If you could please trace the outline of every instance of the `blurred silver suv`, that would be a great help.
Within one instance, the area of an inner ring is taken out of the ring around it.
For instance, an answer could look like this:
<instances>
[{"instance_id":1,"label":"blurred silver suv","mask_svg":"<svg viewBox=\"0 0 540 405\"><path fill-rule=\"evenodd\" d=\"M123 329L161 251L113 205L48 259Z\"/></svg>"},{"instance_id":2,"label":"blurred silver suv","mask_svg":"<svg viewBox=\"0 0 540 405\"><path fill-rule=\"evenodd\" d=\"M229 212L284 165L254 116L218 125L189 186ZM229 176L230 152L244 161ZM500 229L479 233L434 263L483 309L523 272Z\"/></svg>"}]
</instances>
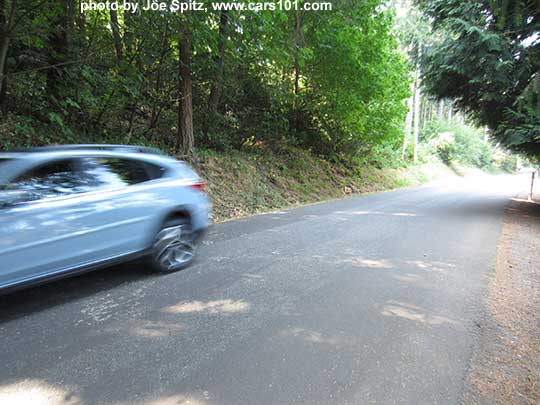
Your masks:
<instances>
[{"instance_id":1,"label":"blurred silver suv","mask_svg":"<svg viewBox=\"0 0 540 405\"><path fill-rule=\"evenodd\" d=\"M66 145L66 146L37 148L22 152L0 153L0 292L69 275L126 260L144 256L155 271L171 272L184 268L193 261L197 244L209 224L210 202L204 191L204 183L186 164L149 148L117 145Z\"/></svg>"}]
</instances>

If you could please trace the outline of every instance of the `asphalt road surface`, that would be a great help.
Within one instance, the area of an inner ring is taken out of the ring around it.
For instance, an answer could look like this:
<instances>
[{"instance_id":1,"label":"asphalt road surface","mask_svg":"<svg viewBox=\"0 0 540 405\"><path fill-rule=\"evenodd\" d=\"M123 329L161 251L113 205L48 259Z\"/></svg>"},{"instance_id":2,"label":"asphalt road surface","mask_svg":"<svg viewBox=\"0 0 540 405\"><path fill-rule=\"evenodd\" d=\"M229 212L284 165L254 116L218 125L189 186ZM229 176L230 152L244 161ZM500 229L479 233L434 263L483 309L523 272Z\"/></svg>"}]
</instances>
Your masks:
<instances>
[{"instance_id":1,"label":"asphalt road surface","mask_svg":"<svg viewBox=\"0 0 540 405\"><path fill-rule=\"evenodd\" d=\"M201 404L458 404L463 393L468 364L477 343L478 328L486 311L484 299L506 204L528 182L526 177L483 177L325 203L238 220L214 226L201 249L199 262L185 271L163 277L150 274L139 264L123 265L0 298L0 404L27 403L95 404L100 403Z\"/></svg>"}]
</instances>

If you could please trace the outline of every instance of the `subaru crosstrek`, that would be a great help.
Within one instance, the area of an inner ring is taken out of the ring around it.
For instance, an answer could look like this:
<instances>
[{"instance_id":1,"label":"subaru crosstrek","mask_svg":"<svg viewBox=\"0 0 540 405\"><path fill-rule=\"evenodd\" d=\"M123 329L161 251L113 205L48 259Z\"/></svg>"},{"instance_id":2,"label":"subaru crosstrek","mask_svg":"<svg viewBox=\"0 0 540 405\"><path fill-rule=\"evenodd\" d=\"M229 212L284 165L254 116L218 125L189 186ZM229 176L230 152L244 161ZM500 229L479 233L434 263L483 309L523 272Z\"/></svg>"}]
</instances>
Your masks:
<instances>
[{"instance_id":1,"label":"subaru crosstrek","mask_svg":"<svg viewBox=\"0 0 540 405\"><path fill-rule=\"evenodd\" d=\"M196 173L184 163L150 148L118 145L67 145L59 147L46 147L17 152L0 152L0 292L57 278L143 256L154 271L171 272L187 267L194 259L197 245L209 224L211 204L204 190L204 184Z\"/></svg>"}]
</instances>

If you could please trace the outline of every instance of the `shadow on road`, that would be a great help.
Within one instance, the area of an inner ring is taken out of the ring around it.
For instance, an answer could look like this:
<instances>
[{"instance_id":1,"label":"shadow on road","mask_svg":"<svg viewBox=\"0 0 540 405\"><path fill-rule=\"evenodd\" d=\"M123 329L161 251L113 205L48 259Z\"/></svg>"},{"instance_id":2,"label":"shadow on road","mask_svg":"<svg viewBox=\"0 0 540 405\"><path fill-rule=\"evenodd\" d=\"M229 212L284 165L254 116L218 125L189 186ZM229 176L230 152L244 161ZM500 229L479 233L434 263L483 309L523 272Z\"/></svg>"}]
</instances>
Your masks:
<instances>
[{"instance_id":1,"label":"shadow on road","mask_svg":"<svg viewBox=\"0 0 540 405\"><path fill-rule=\"evenodd\" d=\"M155 277L140 262L133 262L99 270L22 290L16 291L0 297L0 323L23 317L29 314L39 312L55 306L78 300L92 295L98 292L113 289L123 284L146 278Z\"/></svg>"}]
</instances>

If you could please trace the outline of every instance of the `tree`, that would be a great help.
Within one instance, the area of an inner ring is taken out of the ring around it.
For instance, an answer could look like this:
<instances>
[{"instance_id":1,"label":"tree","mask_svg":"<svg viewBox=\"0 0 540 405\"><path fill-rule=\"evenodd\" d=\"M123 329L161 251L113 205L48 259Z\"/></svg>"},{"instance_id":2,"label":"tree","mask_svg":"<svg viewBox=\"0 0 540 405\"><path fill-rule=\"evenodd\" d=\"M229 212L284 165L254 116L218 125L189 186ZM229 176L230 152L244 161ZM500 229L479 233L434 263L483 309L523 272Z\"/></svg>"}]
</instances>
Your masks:
<instances>
[{"instance_id":1,"label":"tree","mask_svg":"<svg viewBox=\"0 0 540 405\"><path fill-rule=\"evenodd\" d=\"M217 53L214 60L216 71L215 77L212 83L208 103L208 107L210 114L215 114L219 105L220 91L222 84L224 70L225 54L227 39L227 30L229 19L229 11L224 10L220 13L218 37L217 40Z\"/></svg>"},{"instance_id":2,"label":"tree","mask_svg":"<svg viewBox=\"0 0 540 405\"><path fill-rule=\"evenodd\" d=\"M417 72L414 84L415 89L414 96L414 117L413 138L414 142L413 159L415 163L418 161L418 153L419 133L421 116L420 111L421 103L421 99L420 80L419 73Z\"/></svg>"},{"instance_id":3,"label":"tree","mask_svg":"<svg viewBox=\"0 0 540 405\"><path fill-rule=\"evenodd\" d=\"M418 0L420 7L432 20L435 31L423 57L424 82L430 92L440 98L454 99L455 106L471 115L479 124L489 126L492 136L496 141L512 150L535 156L540 156L540 2L532 0L522 0L491 2L476 0L466 2L455 0Z\"/></svg>"},{"instance_id":4,"label":"tree","mask_svg":"<svg viewBox=\"0 0 540 405\"><path fill-rule=\"evenodd\" d=\"M123 48L122 40L120 33L120 27L118 19L118 15L117 10L111 8L110 13L110 18L112 34L113 34L114 44L117 62L119 65L122 60Z\"/></svg>"},{"instance_id":5,"label":"tree","mask_svg":"<svg viewBox=\"0 0 540 405\"><path fill-rule=\"evenodd\" d=\"M304 20L305 44L303 51L304 59L304 83L303 97L307 102L309 115L305 114L309 120L302 142L317 152L326 155L366 156L378 145L387 144L393 149L400 149L406 110L403 100L408 96L409 80L406 62L399 50L396 37L391 33L394 22L392 11L381 8L379 2L371 0L359 2L344 2L333 13L307 14L311 20ZM316 138L312 133L314 128L321 134Z\"/></svg>"},{"instance_id":6,"label":"tree","mask_svg":"<svg viewBox=\"0 0 540 405\"><path fill-rule=\"evenodd\" d=\"M225 149L251 146L277 148L287 144L306 149L330 159L369 159L372 150L379 147L390 152L399 150L406 110L403 101L408 95L410 76L393 31L394 16L383 0L340 0L330 12L291 11L230 11L198 13L110 10L87 10L76 12L82 2L75 0L0 0L0 28L9 35L3 58L8 79L0 89L6 93L0 130L0 145L12 147L67 142L104 142L149 144L187 155L195 146Z\"/></svg>"},{"instance_id":7,"label":"tree","mask_svg":"<svg viewBox=\"0 0 540 405\"><path fill-rule=\"evenodd\" d=\"M411 94L409 98L408 105L409 110L406 122L406 129L403 142L402 155L402 160L405 156L405 153L408 146L411 135L413 135L413 160L415 163L418 159L418 152L419 130L422 119L421 112L421 105L426 103L423 96L421 76L422 76L421 55L426 45L431 32L429 23L423 14L407 0L400 1L400 8L408 11L397 20L397 28L400 34L400 39L401 45L407 53L411 65L414 70L414 77L411 88Z\"/></svg>"},{"instance_id":8,"label":"tree","mask_svg":"<svg viewBox=\"0 0 540 405\"><path fill-rule=\"evenodd\" d=\"M39 1L34 4L31 3L19 4L18 0L0 0L0 104L3 104L4 97L6 92L7 76L6 62L10 45L13 37L22 24L29 16L32 13L44 4L48 0L43 0Z\"/></svg>"},{"instance_id":9,"label":"tree","mask_svg":"<svg viewBox=\"0 0 540 405\"><path fill-rule=\"evenodd\" d=\"M17 0L1 0L0 3L0 74L1 78L0 83L0 94L5 93L5 71L7 54L9 47L11 34L14 27L14 22L17 9Z\"/></svg>"},{"instance_id":10,"label":"tree","mask_svg":"<svg viewBox=\"0 0 540 405\"><path fill-rule=\"evenodd\" d=\"M53 103L57 103L61 98L60 87L66 85L68 81L66 75L65 64L69 62L71 50L71 40L72 26L74 22L74 0L56 0L53 4L57 11L53 15L51 21L52 28L48 36L49 47L50 51L48 61L50 67L47 71L47 89Z\"/></svg>"},{"instance_id":11,"label":"tree","mask_svg":"<svg viewBox=\"0 0 540 405\"><path fill-rule=\"evenodd\" d=\"M193 97L192 81L191 58L191 33L187 16L184 15L179 18L178 45L179 58L178 62L179 68L179 89L178 112L177 150L183 154L187 154L191 153L194 144L193 123L193 107L192 103Z\"/></svg>"}]
</instances>

